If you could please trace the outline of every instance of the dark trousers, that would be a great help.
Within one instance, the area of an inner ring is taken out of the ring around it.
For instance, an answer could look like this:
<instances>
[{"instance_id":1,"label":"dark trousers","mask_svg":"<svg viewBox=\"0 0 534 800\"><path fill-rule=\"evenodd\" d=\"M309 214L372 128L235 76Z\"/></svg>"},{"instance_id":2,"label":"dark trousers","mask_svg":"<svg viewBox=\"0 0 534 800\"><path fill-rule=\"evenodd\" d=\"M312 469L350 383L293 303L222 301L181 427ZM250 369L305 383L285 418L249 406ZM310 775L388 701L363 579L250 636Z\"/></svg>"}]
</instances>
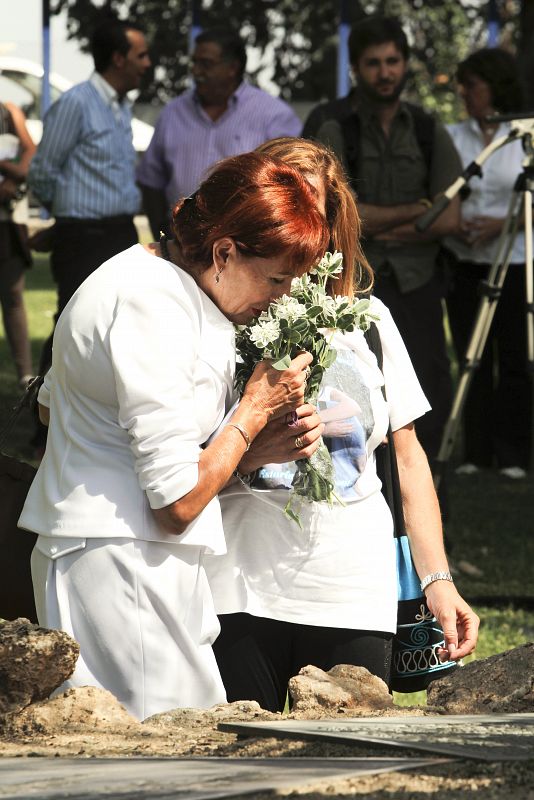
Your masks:
<instances>
[{"instance_id":1,"label":"dark trousers","mask_svg":"<svg viewBox=\"0 0 534 800\"><path fill-rule=\"evenodd\" d=\"M530 459L532 412L532 385L527 366L525 273L523 264L511 264L508 269L480 365L473 375L464 407L464 460L482 467L490 467L496 462L498 467L518 466L528 470ZM462 364L471 335L481 298L479 292L480 281L487 278L489 265L453 261L450 268L450 286L447 303L451 331L458 360Z\"/></svg>"},{"instance_id":2,"label":"dark trousers","mask_svg":"<svg viewBox=\"0 0 534 800\"><path fill-rule=\"evenodd\" d=\"M106 260L137 243L138 239L137 232L132 218L124 216L97 220L58 219L54 229L54 242L51 257L51 266L52 274L57 285L58 295L57 310L55 316L56 323L61 313L75 292L90 274ZM51 362L53 333L45 343L41 356L40 374L47 370Z\"/></svg>"},{"instance_id":3,"label":"dark trousers","mask_svg":"<svg viewBox=\"0 0 534 800\"><path fill-rule=\"evenodd\" d=\"M441 283L434 277L422 287L406 293L401 293L394 274L377 274L374 290L375 295L384 302L390 311L403 339L424 392L433 409L415 422L415 426L418 438L431 464L438 454L445 426L450 412L452 401L452 383L449 358L447 354L443 318Z\"/></svg>"},{"instance_id":4,"label":"dark trousers","mask_svg":"<svg viewBox=\"0 0 534 800\"><path fill-rule=\"evenodd\" d=\"M25 226L16 225L10 221L0 221L0 303L6 336L13 358L19 380L32 374L32 362L26 315L23 296L25 280L25 271L31 263L26 245L23 239L26 231Z\"/></svg>"},{"instance_id":5,"label":"dark trousers","mask_svg":"<svg viewBox=\"0 0 534 800\"><path fill-rule=\"evenodd\" d=\"M220 615L221 632L213 647L226 691L228 702L243 700L255 700L265 709L275 712L284 710L289 679L297 674L302 667L312 665L327 671L337 664L348 664L363 666L389 684L393 633L330 628L292 623L257 617L244 613Z\"/></svg>"}]
</instances>

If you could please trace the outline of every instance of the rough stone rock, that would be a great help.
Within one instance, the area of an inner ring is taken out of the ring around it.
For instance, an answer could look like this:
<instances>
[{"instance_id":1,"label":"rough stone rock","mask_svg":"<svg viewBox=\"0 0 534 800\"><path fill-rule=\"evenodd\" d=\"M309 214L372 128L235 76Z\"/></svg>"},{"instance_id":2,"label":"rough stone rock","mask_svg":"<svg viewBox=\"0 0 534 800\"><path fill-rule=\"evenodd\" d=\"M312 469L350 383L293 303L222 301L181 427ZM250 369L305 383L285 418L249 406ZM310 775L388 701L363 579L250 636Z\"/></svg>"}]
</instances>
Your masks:
<instances>
[{"instance_id":1,"label":"rough stone rock","mask_svg":"<svg viewBox=\"0 0 534 800\"><path fill-rule=\"evenodd\" d=\"M298 675L290 679L289 690L293 703L292 710L293 714L313 715L345 709L350 709L356 713L366 714L381 709L392 708L393 701L386 684L379 678L373 675L366 668L341 664L326 672L314 666L307 666L300 670Z\"/></svg>"},{"instance_id":2,"label":"rough stone rock","mask_svg":"<svg viewBox=\"0 0 534 800\"><path fill-rule=\"evenodd\" d=\"M127 712L112 693L106 690L90 686L70 689L50 700L35 703L18 712L5 715L0 721L0 730L4 735L15 736L62 734L81 730L118 733L127 730L142 730L142 724Z\"/></svg>"},{"instance_id":3,"label":"rough stone rock","mask_svg":"<svg viewBox=\"0 0 534 800\"><path fill-rule=\"evenodd\" d=\"M530 642L508 651L480 660L473 661L440 680L435 681L429 686L427 695L429 705L442 707L447 713L458 714L485 713L505 713L534 712L534 643Z\"/></svg>"},{"instance_id":4,"label":"rough stone rock","mask_svg":"<svg viewBox=\"0 0 534 800\"><path fill-rule=\"evenodd\" d=\"M144 724L154 727L193 728L211 725L215 727L220 722L264 720L279 720L282 716L278 713L273 713L262 709L256 701L237 701L235 702L218 704L208 709L177 708L151 716L145 720Z\"/></svg>"},{"instance_id":5,"label":"rough stone rock","mask_svg":"<svg viewBox=\"0 0 534 800\"><path fill-rule=\"evenodd\" d=\"M67 634L61 631L47 629L31 623L26 619L20 618L15 620L0 623L0 714L21 710L31 703L45 699L69 677L74 670L79 653L79 645Z\"/></svg>"}]
</instances>

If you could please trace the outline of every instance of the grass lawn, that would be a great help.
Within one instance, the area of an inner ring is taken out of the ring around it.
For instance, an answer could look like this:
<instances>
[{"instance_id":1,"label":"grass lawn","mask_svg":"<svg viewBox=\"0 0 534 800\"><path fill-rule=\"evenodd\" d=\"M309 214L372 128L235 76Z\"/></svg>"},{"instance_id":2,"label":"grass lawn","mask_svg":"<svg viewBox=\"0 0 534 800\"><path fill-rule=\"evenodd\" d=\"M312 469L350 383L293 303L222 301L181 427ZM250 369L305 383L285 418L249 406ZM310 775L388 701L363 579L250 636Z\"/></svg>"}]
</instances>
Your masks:
<instances>
[{"instance_id":1,"label":"grass lawn","mask_svg":"<svg viewBox=\"0 0 534 800\"><path fill-rule=\"evenodd\" d=\"M472 601L482 621L481 634L477 657L485 657L534 639L534 481L531 474L526 481L503 480L496 472L488 470L474 476L450 476L450 518L446 527L450 553L455 564L466 561L477 566L483 574L475 578L459 572L455 581L466 600ZM38 364L40 349L51 331L55 302L55 290L50 276L47 256L36 256L34 266L27 274L26 304L32 341L34 365ZM0 340L0 412L4 420L18 395L16 379L3 331ZM32 429L30 414L24 411L4 450L31 461L32 453L29 443ZM412 703L421 696L407 695L398 701Z\"/></svg>"}]
</instances>

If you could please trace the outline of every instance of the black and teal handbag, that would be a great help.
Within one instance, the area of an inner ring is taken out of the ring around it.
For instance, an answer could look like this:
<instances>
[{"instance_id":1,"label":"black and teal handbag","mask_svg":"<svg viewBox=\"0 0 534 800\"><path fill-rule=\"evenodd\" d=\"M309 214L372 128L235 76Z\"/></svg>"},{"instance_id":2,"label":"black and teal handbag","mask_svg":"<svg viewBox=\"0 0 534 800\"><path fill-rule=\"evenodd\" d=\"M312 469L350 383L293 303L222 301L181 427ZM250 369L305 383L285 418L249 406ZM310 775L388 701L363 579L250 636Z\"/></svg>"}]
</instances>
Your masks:
<instances>
[{"instance_id":1,"label":"black and teal handbag","mask_svg":"<svg viewBox=\"0 0 534 800\"><path fill-rule=\"evenodd\" d=\"M443 629L428 607L425 596L420 587L420 580L413 563L408 536L405 527L398 471L391 426L388 431L387 442L376 450L377 473L382 483L382 491L391 511L393 519L397 566L398 604L397 627L393 642L390 689L399 692L413 692L426 689L430 682L447 674L457 667L456 662L449 661L441 663L437 651L445 645ZM381 371L383 361L381 341L377 327L373 323L365 335L370 348L375 355Z\"/></svg>"}]
</instances>

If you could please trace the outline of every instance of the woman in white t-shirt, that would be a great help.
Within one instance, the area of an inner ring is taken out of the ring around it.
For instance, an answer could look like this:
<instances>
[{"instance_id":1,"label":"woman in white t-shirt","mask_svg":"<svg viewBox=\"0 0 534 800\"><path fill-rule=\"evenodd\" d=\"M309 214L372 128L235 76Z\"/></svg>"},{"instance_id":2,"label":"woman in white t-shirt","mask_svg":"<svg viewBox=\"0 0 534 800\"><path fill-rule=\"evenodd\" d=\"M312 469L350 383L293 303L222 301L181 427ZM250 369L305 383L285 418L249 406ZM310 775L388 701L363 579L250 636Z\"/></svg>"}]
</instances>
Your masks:
<instances>
[{"instance_id":1,"label":"woman in white t-shirt","mask_svg":"<svg viewBox=\"0 0 534 800\"><path fill-rule=\"evenodd\" d=\"M362 331L334 335L333 344L338 353L335 363L326 371L318 401L319 415L323 414L324 440L331 451L336 475L336 490L346 504L305 503L301 511L302 530L284 514L294 466L286 462L306 455L305 415L296 427L288 427L284 419L274 421L261 433L238 467L242 477L219 495L228 552L206 565L222 632L213 646L229 700L253 699L274 712L284 708L288 679L309 663L327 670L339 662L363 666L389 682L392 635L396 628L397 584L392 520L375 468L375 449L382 443L391 421L398 457L405 512L415 563L420 577L431 576L426 592L428 604L444 627L449 657L457 660L475 647L478 620L449 580L439 579L434 573L449 572L442 537L438 505L427 460L415 436L413 421L429 409L403 342L386 306L373 298L383 349L383 375ZM343 251L345 268L339 281L332 281L331 291L336 294L352 294L354 284L358 290L369 288L373 277L358 244L359 220L356 207L338 161L325 147L307 141L281 139L265 144L259 149L300 169L317 189L319 204L325 208L332 235L331 247ZM388 402L381 391L385 380Z\"/></svg>"},{"instance_id":2,"label":"woman in white t-shirt","mask_svg":"<svg viewBox=\"0 0 534 800\"><path fill-rule=\"evenodd\" d=\"M527 358L525 275L525 234L520 229L513 242L510 262L480 365L473 375L463 412L464 462L457 471L466 474L474 473L480 468L498 467L505 478L525 478L530 463L532 418L532 387ZM472 333L481 297L480 285L487 277L495 257L514 186L523 168L524 153L521 140L517 139L493 153L483 166L482 175L473 177L469 184L469 194L462 204L462 223L458 235L445 239L445 247L449 251L450 281L447 302L450 327L458 359L462 363ZM522 94L517 63L511 54L498 48L486 48L473 53L458 66L457 78L468 116L464 121L447 126L465 168L478 157L481 151L494 140L510 134L510 122L495 123L487 120L494 114L521 112Z\"/></svg>"}]
</instances>

